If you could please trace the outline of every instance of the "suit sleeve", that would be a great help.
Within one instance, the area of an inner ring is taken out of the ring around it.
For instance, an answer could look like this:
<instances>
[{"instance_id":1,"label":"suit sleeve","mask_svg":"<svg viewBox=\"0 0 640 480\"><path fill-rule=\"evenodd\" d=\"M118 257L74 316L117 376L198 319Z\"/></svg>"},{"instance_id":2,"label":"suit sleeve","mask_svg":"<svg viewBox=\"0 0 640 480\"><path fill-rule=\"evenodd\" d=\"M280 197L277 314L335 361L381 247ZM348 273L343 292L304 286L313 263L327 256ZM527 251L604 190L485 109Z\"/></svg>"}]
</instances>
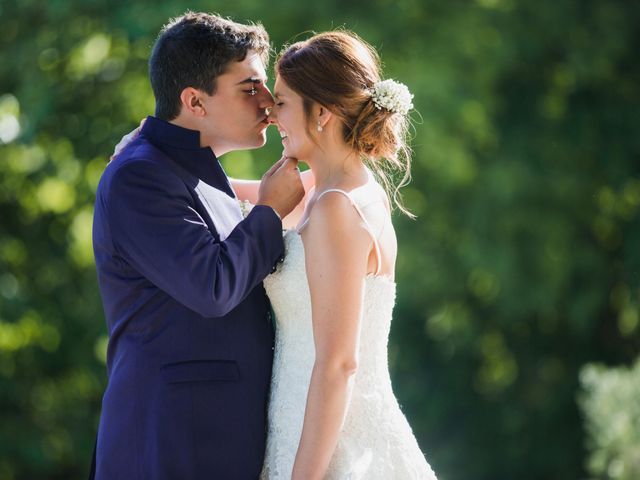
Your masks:
<instances>
[{"instance_id":1,"label":"suit sleeve","mask_svg":"<svg viewBox=\"0 0 640 480\"><path fill-rule=\"evenodd\" d=\"M284 252L281 222L273 210L265 206L256 206L223 242L218 242L192 208L193 200L183 181L157 164L142 160L122 165L112 176L105 201L111 234L116 252L136 270L159 288L189 308L206 317L220 317L232 310L270 273Z\"/></svg>"}]
</instances>

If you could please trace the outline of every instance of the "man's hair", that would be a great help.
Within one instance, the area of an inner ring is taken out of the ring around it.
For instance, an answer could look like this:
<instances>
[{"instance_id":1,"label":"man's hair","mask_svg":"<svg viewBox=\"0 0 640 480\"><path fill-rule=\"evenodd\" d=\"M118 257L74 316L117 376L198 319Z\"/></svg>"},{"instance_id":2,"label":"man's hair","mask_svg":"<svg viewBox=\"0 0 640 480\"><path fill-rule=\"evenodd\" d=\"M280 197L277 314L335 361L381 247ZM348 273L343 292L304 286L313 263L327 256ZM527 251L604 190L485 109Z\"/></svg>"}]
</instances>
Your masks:
<instances>
[{"instance_id":1,"label":"man's hair","mask_svg":"<svg viewBox=\"0 0 640 480\"><path fill-rule=\"evenodd\" d=\"M179 115L181 108L180 95L184 88L191 87L205 92L211 96L215 91L217 77L225 72L229 64L234 61L243 61L250 50L258 53L266 65L269 54L269 37L262 24L244 25L212 14L187 12L183 15L172 19L162 29L154 45L149 62L149 75L156 102L155 116L165 120L172 120Z\"/></svg>"}]
</instances>

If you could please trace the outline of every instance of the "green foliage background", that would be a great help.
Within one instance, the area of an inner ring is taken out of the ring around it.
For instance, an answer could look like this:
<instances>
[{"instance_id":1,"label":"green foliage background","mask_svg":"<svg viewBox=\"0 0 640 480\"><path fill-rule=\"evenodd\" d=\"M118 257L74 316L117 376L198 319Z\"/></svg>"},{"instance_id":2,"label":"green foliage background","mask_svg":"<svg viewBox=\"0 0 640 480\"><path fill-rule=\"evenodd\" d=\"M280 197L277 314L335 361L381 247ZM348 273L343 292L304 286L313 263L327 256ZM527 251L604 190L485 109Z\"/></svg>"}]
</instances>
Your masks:
<instances>
[{"instance_id":1,"label":"green foliage background","mask_svg":"<svg viewBox=\"0 0 640 480\"><path fill-rule=\"evenodd\" d=\"M405 82L416 95L413 182L405 191L406 202L419 219L395 218L400 243L398 299L389 347L395 391L432 466L442 479L566 479L586 476L585 434L577 403L580 368L587 363L630 364L640 350L640 131L639 2L633 1L566 0L534 2L522 0L391 0L302 2L136 0L0 0L0 479L60 479L86 477L105 380L105 327L91 250L92 207L97 182L114 145L154 108L146 71L150 47L162 23L187 9L219 12L240 21L262 21L277 48L301 32L346 26L378 48L388 76ZM280 154L280 143L272 131L266 149L229 154L222 160L230 175L257 178Z\"/></svg>"}]
</instances>

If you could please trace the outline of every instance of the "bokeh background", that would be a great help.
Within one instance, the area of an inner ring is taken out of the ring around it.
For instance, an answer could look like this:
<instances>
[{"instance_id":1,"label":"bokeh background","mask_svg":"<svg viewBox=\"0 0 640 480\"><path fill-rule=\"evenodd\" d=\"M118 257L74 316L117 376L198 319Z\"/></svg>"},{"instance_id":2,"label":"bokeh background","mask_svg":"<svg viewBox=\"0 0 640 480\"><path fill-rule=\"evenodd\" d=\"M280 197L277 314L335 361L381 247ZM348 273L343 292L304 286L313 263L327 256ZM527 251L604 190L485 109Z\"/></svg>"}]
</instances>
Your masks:
<instances>
[{"instance_id":1,"label":"bokeh background","mask_svg":"<svg viewBox=\"0 0 640 480\"><path fill-rule=\"evenodd\" d=\"M261 21L269 31L276 50L303 32L349 27L378 48L388 76L405 82L415 94L413 183L404 190L406 204L419 218L394 217L400 244L397 277L399 289L389 348L394 389L428 460L443 480L520 479L640 478L640 363L633 365L640 351L640 64L640 3L636 1L563 0L532 2L525 0L369 0L306 2L298 0L263 1L91 0L0 0L0 479L59 479L86 478L105 384L106 331L90 244L95 186L115 144L155 107L147 76L147 60L153 40L166 20L189 9L221 13L239 21ZM281 153L275 129L263 150L229 154L222 160L230 175L257 179Z\"/></svg>"}]
</instances>

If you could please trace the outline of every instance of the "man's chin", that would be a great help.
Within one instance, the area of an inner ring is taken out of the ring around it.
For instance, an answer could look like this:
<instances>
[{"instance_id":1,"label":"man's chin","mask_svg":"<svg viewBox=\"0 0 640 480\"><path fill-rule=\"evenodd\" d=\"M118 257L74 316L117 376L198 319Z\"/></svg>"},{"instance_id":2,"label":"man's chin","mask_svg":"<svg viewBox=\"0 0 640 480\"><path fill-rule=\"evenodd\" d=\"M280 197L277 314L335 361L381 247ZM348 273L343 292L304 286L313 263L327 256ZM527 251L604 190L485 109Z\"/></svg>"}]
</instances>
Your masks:
<instances>
[{"instance_id":1,"label":"man's chin","mask_svg":"<svg viewBox=\"0 0 640 480\"><path fill-rule=\"evenodd\" d=\"M246 148L250 149L254 149L263 147L266 144L267 138L265 131L257 136L253 142L250 143L252 144Z\"/></svg>"},{"instance_id":2,"label":"man's chin","mask_svg":"<svg viewBox=\"0 0 640 480\"><path fill-rule=\"evenodd\" d=\"M267 138L265 133L259 133L252 137L240 140L239 138L233 143L233 147L227 151L249 150L263 147L266 143Z\"/></svg>"}]
</instances>

